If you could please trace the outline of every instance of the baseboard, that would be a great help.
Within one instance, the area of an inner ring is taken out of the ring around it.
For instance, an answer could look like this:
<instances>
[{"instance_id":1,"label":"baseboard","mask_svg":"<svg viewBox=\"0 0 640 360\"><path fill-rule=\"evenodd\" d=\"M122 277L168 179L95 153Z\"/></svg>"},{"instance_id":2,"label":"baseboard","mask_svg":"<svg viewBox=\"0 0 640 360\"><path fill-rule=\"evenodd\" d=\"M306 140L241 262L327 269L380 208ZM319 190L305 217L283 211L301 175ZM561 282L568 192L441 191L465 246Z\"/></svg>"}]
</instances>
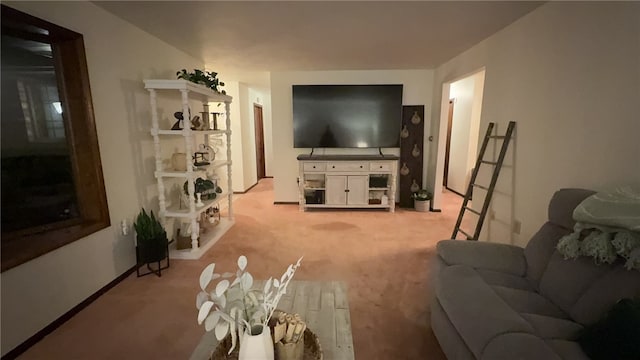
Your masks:
<instances>
[{"instance_id":1,"label":"baseboard","mask_svg":"<svg viewBox=\"0 0 640 360\"><path fill-rule=\"evenodd\" d=\"M263 178L268 178L271 179L275 177L271 176L266 176Z\"/></svg>"},{"instance_id":2,"label":"baseboard","mask_svg":"<svg viewBox=\"0 0 640 360\"><path fill-rule=\"evenodd\" d=\"M442 210L440 209L436 209L430 208L430 212L442 212Z\"/></svg>"},{"instance_id":3,"label":"baseboard","mask_svg":"<svg viewBox=\"0 0 640 360\"><path fill-rule=\"evenodd\" d=\"M295 202L281 201L274 201L273 205L299 205L299 202Z\"/></svg>"},{"instance_id":4,"label":"baseboard","mask_svg":"<svg viewBox=\"0 0 640 360\"><path fill-rule=\"evenodd\" d=\"M256 182L247 189L244 191L234 191L233 194L244 194L248 192L258 184L258 182Z\"/></svg>"},{"instance_id":5,"label":"baseboard","mask_svg":"<svg viewBox=\"0 0 640 360\"><path fill-rule=\"evenodd\" d=\"M15 359L52 332L69 320L75 315L85 308L106 292L122 281L136 271L136 265L129 269L112 281L106 285L64 314L42 329L6 354L0 359L5 360Z\"/></svg>"},{"instance_id":6,"label":"baseboard","mask_svg":"<svg viewBox=\"0 0 640 360\"><path fill-rule=\"evenodd\" d=\"M452 189L448 187L445 187L448 191L453 192L453 193L458 195L464 198L465 195L460 193L455 190Z\"/></svg>"}]
</instances>

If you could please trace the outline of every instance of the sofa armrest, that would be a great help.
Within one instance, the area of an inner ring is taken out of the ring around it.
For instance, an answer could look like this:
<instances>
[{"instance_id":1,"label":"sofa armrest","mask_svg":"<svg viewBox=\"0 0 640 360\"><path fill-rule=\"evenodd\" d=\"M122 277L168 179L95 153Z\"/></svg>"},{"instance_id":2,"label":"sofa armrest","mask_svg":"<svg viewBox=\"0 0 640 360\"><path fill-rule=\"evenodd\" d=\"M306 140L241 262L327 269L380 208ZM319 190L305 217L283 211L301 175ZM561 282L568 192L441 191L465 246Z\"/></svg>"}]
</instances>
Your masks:
<instances>
[{"instance_id":1,"label":"sofa armrest","mask_svg":"<svg viewBox=\"0 0 640 360\"><path fill-rule=\"evenodd\" d=\"M449 265L466 265L471 267L496 271L511 274L518 276L524 276L526 272L526 260L524 256L524 249L516 246L476 241L452 240L443 240L437 243L437 253L444 262Z\"/></svg>"}]
</instances>

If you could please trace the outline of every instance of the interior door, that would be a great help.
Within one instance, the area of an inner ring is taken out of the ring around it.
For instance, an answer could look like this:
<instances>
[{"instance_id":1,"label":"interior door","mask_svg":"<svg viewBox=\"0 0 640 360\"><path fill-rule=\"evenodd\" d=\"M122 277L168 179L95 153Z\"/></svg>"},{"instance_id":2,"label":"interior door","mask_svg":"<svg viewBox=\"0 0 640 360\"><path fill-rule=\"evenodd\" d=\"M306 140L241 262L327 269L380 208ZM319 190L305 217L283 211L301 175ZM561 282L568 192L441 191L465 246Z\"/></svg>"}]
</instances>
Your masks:
<instances>
[{"instance_id":1,"label":"interior door","mask_svg":"<svg viewBox=\"0 0 640 360\"><path fill-rule=\"evenodd\" d=\"M352 205L368 205L368 175L355 175L353 176L348 176L347 179L347 204Z\"/></svg>"},{"instance_id":2,"label":"interior door","mask_svg":"<svg viewBox=\"0 0 640 360\"><path fill-rule=\"evenodd\" d=\"M326 175L326 195L325 204L330 205L345 205L347 202L347 176L343 175Z\"/></svg>"},{"instance_id":3,"label":"interior door","mask_svg":"<svg viewBox=\"0 0 640 360\"><path fill-rule=\"evenodd\" d=\"M256 155L257 177L258 181L266 176L265 163L264 131L263 120L263 115L262 106L254 104L254 117L255 133Z\"/></svg>"}]
</instances>

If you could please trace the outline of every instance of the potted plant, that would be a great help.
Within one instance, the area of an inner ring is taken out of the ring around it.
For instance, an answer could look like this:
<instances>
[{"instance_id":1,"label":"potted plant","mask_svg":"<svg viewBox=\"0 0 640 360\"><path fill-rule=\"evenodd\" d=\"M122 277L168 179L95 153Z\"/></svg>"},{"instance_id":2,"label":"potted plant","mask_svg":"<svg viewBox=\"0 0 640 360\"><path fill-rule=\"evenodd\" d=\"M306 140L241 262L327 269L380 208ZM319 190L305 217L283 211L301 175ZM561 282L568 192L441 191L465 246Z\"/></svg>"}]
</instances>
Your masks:
<instances>
[{"instance_id":1,"label":"potted plant","mask_svg":"<svg viewBox=\"0 0 640 360\"><path fill-rule=\"evenodd\" d=\"M432 194L426 189L422 189L412 194L412 198L414 199L414 207L416 211L423 212L428 212L430 207L429 205L432 198Z\"/></svg>"},{"instance_id":2,"label":"potted plant","mask_svg":"<svg viewBox=\"0 0 640 360\"><path fill-rule=\"evenodd\" d=\"M226 90L219 90L218 87L221 86L225 86L224 82L221 82L217 77L218 73L214 72L208 72L197 69L190 73L185 70L187 69L183 69L176 73L178 79L183 79L194 83L203 85L218 93L222 94L226 94Z\"/></svg>"},{"instance_id":3,"label":"potted plant","mask_svg":"<svg viewBox=\"0 0 640 360\"><path fill-rule=\"evenodd\" d=\"M206 331L214 331L216 337L219 341L229 334L232 342L229 355L240 339L239 359L274 359L273 343L268 325L269 321L272 317L280 299L287 292L287 287L301 263L302 257L294 264L289 265L282 277L269 278L264 285L257 288L253 288L253 277L247 270L247 257L240 256L237 261L237 270L233 273L227 272L220 274L214 272L215 264L210 264L202 271L199 280L201 290L196 299L196 306L198 310L197 322L204 325ZM234 281L229 280L235 276Z\"/></svg>"},{"instance_id":4,"label":"potted plant","mask_svg":"<svg viewBox=\"0 0 640 360\"><path fill-rule=\"evenodd\" d=\"M137 248L140 263L149 263L158 262L166 258L167 254L168 238L165 230L152 211L151 210L151 215L147 214L146 210L143 208L137 217L134 223L134 227L136 232Z\"/></svg>"}]
</instances>

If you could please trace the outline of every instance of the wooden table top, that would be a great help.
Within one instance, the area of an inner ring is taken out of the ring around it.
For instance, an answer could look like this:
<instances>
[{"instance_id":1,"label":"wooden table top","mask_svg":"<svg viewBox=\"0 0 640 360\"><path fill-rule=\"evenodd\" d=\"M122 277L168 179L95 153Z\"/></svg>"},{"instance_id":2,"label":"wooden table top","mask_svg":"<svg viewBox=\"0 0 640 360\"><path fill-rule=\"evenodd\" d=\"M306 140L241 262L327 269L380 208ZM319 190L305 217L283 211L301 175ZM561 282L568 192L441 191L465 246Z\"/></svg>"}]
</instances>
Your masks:
<instances>
[{"instance_id":1,"label":"wooden table top","mask_svg":"<svg viewBox=\"0 0 640 360\"><path fill-rule=\"evenodd\" d=\"M318 336L323 352L323 358L327 360L353 360L354 356L352 334L346 283L339 281L300 281L292 280L288 285L287 294L283 295L278 305L278 309L295 314L299 314L306 321L308 328ZM191 356L190 360L207 360L218 343L212 330L204 334ZM256 281L254 287L262 288L264 281Z\"/></svg>"}]
</instances>

